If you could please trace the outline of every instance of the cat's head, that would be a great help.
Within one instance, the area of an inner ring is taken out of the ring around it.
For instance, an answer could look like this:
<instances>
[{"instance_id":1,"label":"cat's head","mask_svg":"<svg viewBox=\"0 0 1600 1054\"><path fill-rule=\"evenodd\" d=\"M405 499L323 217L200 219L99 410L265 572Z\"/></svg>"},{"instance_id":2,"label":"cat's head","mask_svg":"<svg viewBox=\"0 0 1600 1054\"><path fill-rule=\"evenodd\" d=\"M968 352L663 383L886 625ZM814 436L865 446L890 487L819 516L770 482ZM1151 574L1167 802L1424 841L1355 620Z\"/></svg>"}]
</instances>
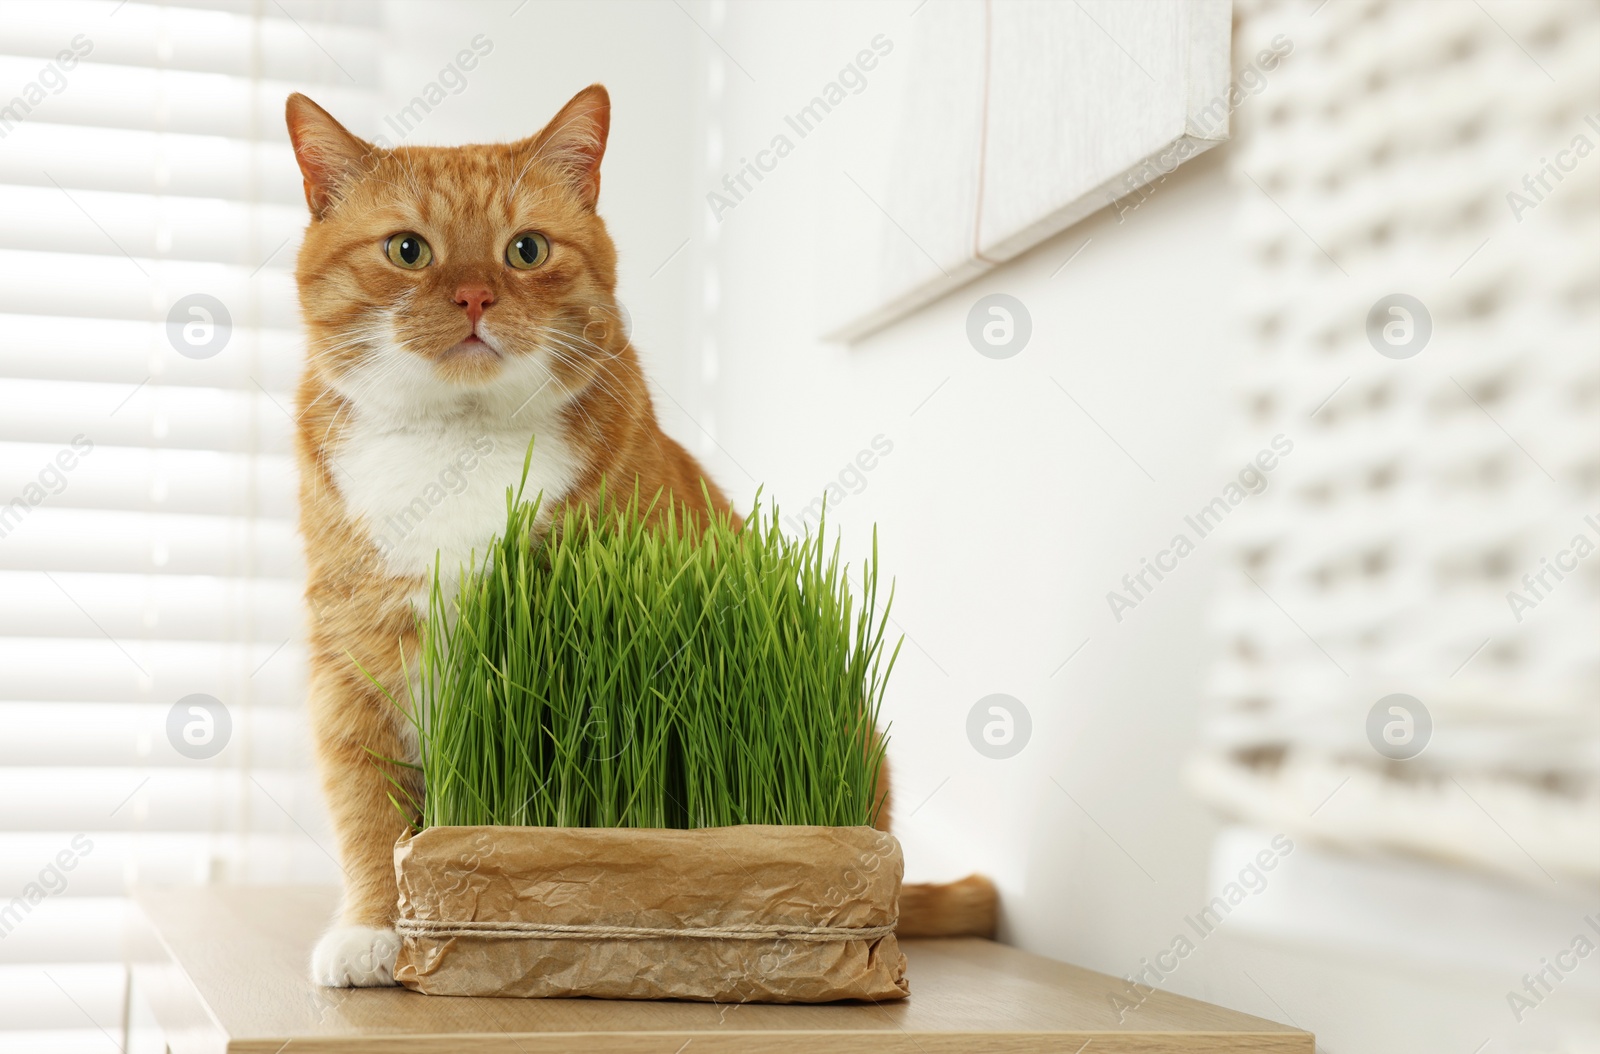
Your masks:
<instances>
[{"instance_id":1,"label":"cat's head","mask_svg":"<svg viewBox=\"0 0 1600 1054\"><path fill-rule=\"evenodd\" d=\"M628 348L614 295L616 258L613 243L595 209L609 124L609 97L596 84L580 92L536 136L506 144L382 149L357 138L305 95L288 97L287 121L312 217L300 252L297 277L313 366L347 399L397 413L448 411L463 400L515 404L540 390L572 394L599 379Z\"/></svg>"}]
</instances>

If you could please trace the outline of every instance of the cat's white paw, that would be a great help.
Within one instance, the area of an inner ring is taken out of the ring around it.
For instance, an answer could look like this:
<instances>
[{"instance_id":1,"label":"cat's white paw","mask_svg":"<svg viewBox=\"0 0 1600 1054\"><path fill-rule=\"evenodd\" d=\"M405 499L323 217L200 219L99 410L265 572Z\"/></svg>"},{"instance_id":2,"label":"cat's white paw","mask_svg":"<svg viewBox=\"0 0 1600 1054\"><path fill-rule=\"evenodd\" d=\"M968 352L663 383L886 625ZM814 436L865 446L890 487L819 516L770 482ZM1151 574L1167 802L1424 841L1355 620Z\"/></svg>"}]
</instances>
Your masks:
<instances>
[{"instance_id":1,"label":"cat's white paw","mask_svg":"<svg viewBox=\"0 0 1600 1054\"><path fill-rule=\"evenodd\" d=\"M361 926L336 926L320 939L312 955L312 978L315 983L328 988L394 986L393 973L401 940L395 930Z\"/></svg>"}]
</instances>

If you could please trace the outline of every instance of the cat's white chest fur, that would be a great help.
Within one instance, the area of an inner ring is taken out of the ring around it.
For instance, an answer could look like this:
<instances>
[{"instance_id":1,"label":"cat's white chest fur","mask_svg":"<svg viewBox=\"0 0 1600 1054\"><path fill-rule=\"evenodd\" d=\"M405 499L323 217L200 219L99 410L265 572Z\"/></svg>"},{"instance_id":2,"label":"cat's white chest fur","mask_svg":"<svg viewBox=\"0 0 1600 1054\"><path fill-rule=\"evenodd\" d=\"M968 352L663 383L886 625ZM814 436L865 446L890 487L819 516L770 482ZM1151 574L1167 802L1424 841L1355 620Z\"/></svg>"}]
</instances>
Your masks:
<instances>
[{"instance_id":1,"label":"cat's white chest fur","mask_svg":"<svg viewBox=\"0 0 1600 1054\"><path fill-rule=\"evenodd\" d=\"M528 501L543 491L545 510L568 493L585 466L557 428L491 426L483 415L462 415L397 425L378 416L358 413L333 453L332 472L347 511L364 525L391 574L430 576L437 553L442 571L449 576L475 553L481 559L491 538L503 531L506 518L506 489L520 485L530 435L537 434L523 496Z\"/></svg>"}]
</instances>

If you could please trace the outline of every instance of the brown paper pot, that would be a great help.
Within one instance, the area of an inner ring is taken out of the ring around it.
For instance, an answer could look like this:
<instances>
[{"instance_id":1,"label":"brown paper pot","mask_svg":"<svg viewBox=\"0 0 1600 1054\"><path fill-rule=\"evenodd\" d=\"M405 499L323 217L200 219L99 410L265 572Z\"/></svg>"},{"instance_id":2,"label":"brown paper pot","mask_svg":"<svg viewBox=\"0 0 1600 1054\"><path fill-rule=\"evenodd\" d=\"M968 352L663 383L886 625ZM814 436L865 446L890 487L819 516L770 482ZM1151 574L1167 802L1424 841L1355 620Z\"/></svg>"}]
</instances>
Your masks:
<instances>
[{"instance_id":1,"label":"brown paper pot","mask_svg":"<svg viewBox=\"0 0 1600 1054\"><path fill-rule=\"evenodd\" d=\"M439 827L400 839L395 849L402 943L394 976L405 987L435 995L616 998L807 1003L846 999L892 1000L908 995L904 958L893 935L903 870L901 850L894 837L870 828L750 825L692 830L494 827Z\"/></svg>"}]
</instances>

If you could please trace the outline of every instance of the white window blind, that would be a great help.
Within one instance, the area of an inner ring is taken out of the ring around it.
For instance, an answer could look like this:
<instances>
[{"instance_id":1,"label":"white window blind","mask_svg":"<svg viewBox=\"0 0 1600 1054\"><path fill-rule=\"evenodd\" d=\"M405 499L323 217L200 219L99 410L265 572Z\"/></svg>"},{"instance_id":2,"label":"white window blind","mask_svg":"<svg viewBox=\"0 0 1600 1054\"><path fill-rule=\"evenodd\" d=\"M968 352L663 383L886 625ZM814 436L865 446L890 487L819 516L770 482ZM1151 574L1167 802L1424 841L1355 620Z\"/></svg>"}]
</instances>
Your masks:
<instances>
[{"instance_id":1,"label":"white window blind","mask_svg":"<svg viewBox=\"0 0 1600 1054\"><path fill-rule=\"evenodd\" d=\"M0 3L0 976L0 1050L106 1050L123 1039L125 891L131 882L330 881L337 876L304 731L299 542L295 534L292 393L301 354L291 273L306 210L281 116L286 93L304 89L358 125L376 109L382 9L365 3L217 2L160 5L112 0ZM226 715L188 713L168 732L173 706L195 694L217 699ZM176 304L185 329L167 325Z\"/></svg>"},{"instance_id":2,"label":"white window blind","mask_svg":"<svg viewBox=\"0 0 1600 1054\"><path fill-rule=\"evenodd\" d=\"M1201 794L1231 815L1270 829L1367 853L1392 851L1515 879L1542 896L1580 896L1600 879L1600 637L1600 577L1593 551L1600 484L1597 262L1600 210L1596 206L1593 150L1600 6L1592 3L1331 4L1314 19L1269 0L1245 4L1237 55L1251 56L1282 31L1295 49L1241 116L1234 153L1248 298L1243 328L1255 356L1242 376L1239 462L1275 433L1290 437L1296 449L1241 525L1213 613L1225 646L1210 687L1216 701L1192 775ZM1432 327L1370 337L1362 322L1397 293L1411 297ZM1408 750L1380 751L1392 693L1411 697L1407 720L1393 727Z\"/></svg>"}]
</instances>

